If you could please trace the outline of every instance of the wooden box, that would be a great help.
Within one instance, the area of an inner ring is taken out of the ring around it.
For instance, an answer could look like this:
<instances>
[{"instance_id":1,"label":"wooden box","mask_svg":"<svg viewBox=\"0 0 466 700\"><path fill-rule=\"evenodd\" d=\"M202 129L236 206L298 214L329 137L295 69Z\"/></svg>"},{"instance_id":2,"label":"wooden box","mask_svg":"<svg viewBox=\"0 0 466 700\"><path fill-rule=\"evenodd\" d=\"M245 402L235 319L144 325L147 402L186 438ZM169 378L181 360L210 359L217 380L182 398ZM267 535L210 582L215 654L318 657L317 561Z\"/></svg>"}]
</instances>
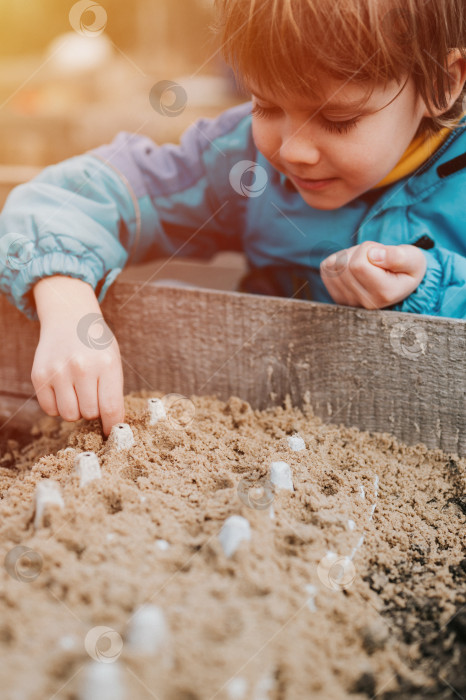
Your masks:
<instances>
[{"instance_id":1,"label":"wooden box","mask_svg":"<svg viewBox=\"0 0 466 700\"><path fill-rule=\"evenodd\" d=\"M388 432L410 445L418 442L462 456L466 455L465 404L466 380L466 321L381 311L370 311L289 299L135 282L116 281L103 304L103 312L120 343L125 377L125 392L144 389L190 394L214 394L223 399L236 395L248 401L255 409L280 404L289 393L293 404L300 406L308 400L319 417L326 421L371 431ZM0 347L0 417L4 425L17 421L29 422L37 411L30 375L40 324L29 321L0 296L2 339Z\"/></svg>"}]
</instances>

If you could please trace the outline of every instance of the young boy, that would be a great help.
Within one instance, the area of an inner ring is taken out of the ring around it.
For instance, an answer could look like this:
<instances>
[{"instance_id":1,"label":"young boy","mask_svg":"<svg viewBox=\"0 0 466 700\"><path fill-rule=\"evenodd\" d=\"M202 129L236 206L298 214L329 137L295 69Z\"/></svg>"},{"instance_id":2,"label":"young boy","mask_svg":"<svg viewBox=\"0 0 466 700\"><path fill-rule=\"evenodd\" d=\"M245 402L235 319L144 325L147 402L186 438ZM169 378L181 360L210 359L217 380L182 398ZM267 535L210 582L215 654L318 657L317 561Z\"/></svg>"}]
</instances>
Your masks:
<instances>
[{"instance_id":1,"label":"young boy","mask_svg":"<svg viewBox=\"0 0 466 700\"><path fill-rule=\"evenodd\" d=\"M28 317L41 319L41 334L31 376L42 410L69 420L102 417L104 433L124 418L122 369L116 340L98 352L83 345L76 330L81 319L99 310L99 302L124 265L176 254L208 258L221 249L244 250L251 268L242 289L356 306L466 318L466 252L464 190L466 182L466 120L463 107L466 76L466 11L462 0L363 0L217 0L223 53L253 97L253 102L229 110L215 120L200 120L185 133L179 145L158 146L144 136L119 133L113 143L46 169L36 179L12 191L0 218L0 243L13 241L0 269L0 288ZM16 237L28 242L19 253Z\"/></svg>"}]
</instances>

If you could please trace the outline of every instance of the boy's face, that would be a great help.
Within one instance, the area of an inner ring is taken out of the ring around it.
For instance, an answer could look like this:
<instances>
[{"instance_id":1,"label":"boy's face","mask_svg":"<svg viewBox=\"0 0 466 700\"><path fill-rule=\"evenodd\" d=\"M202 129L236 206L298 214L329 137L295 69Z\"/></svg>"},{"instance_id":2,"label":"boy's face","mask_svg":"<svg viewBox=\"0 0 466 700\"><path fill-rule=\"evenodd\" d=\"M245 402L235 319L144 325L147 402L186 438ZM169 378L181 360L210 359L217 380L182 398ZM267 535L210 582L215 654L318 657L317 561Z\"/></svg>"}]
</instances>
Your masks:
<instances>
[{"instance_id":1,"label":"boy's face","mask_svg":"<svg viewBox=\"0 0 466 700\"><path fill-rule=\"evenodd\" d=\"M307 102L302 97L279 99L267 94L258 94L253 90L253 137L258 149L276 169L290 178L306 203L316 209L329 210L340 208L378 184L396 166L415 135L423 117L427 112L424 102L416 95L412 79L408 80L403 90L396 82L387 87L376 87L362 109L353 106L364 98L367 92L362 86L350 83L345 84L330 79L325 81L325 99L319 104Z\"/></svg>"}]
</instances>

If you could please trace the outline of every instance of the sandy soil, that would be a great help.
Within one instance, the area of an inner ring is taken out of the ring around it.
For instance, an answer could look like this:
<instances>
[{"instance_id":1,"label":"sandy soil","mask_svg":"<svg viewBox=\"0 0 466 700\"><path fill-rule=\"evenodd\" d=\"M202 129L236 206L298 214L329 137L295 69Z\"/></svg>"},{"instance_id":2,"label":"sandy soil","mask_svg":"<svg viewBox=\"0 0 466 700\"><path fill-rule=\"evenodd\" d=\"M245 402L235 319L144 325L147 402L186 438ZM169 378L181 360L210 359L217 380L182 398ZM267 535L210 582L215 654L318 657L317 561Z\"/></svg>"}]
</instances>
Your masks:
<instances>
[{"instance_id":1,"label":"sandy soil","mask_svg":"<svg viewBox=\"0 0 466 700\"><path fill-rule=\"evenodd\" d=\"M249 700L456 698L466 692L466 460L418 446L406 447L387 434L379 435L324 424L307 409L302 412L288 405L259 413L236 397L225 403L210 397L192 397L192 403L170 407L167 419L150 427L145 410L149 393L143 392L126 397L127 418L137 443L131 450L119 451L103 438L98 421L72 425L46 418L34 430L34 442L23 447L11 439L0 454L0 568L0 684L4 700L68 699L84 698L86 684L102 682L98 699ZM132 637L137 610L155 604L165 615L166 631L156 651L138 649ZM224 520L238 514L249 520L252 535L227 559L218 538ZM34 528L36 484L49 478L59 482L64 508L49 508L40 527ZM74 464L77 452L93 450L100 460L102 477L81 488ZM268 480L271 461L285 460L291 467L295 491L273 490ZM305 440L306 450L292 452L287 439L297 432Z\"/></svg>"}]
</instances>

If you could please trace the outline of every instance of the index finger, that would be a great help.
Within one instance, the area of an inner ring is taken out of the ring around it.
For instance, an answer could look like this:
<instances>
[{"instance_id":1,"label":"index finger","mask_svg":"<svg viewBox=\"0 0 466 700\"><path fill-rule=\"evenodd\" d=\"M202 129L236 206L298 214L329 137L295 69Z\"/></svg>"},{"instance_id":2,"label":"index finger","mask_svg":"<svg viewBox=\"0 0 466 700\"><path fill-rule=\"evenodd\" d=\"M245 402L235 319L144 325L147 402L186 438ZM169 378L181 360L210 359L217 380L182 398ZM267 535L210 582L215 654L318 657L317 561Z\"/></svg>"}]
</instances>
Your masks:
<instances>
[{"instance_id":1,"label":"index finger","mask_svg":"<svg viewBox=\"0 0 466 700\"><path fill-rule=\"evenodd\" d=\"M98 397L99 411L102 422L103 431L106 436L108 436L113 425L124 421L125 415L123 391L123 376L121 368L119 372L108 370L104 371L98 380Z\"/></svg>"},{"instance_id":2,"label":"index finger","mask_svg":"<svg viewBox=\"0 0 466 700\"><path fill-rule=\"evenodd\" d=\"M352 246L352 247L336 251L325 258L320 265L321 277L329 279L339 277L347 270L349 263L355 252L359 246Z\"/></svg>"}]
</instances>

